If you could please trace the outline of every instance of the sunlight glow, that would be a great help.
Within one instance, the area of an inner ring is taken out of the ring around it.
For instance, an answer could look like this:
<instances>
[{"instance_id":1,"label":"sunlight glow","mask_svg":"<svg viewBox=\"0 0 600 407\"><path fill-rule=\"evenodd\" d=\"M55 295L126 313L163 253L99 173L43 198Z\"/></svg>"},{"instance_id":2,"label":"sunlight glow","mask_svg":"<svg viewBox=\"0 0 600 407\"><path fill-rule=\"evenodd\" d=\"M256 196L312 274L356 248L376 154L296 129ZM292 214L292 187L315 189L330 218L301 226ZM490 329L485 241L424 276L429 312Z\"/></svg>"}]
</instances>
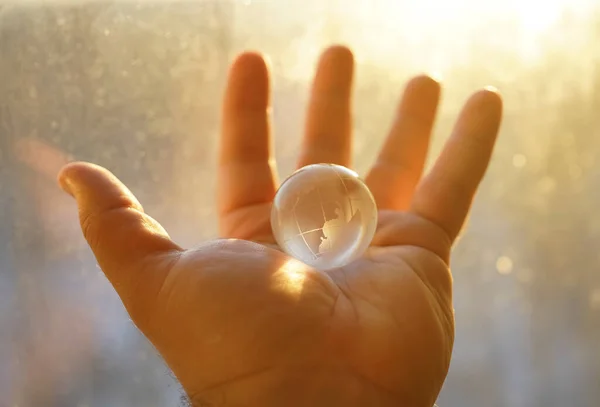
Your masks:
<instances>
[{"instance_id":1,"label":"sunlight glow","mask_svg":"<svg viewBox=\"0 0 600 407\"><path fill-rule=\"evenodd\" d=\"M358 63L381 66L399 66L439 73L443 75L457 65L468 64L474 47L483 52L494 52L503 51L519 60L521 65L537 63L543 52L543 42L548 37L555 37L562 20L570 18L583 19L595 8L594 0L549 0L544 2L515 0L508 0L501 2L482 2L478 0L458 0L451 2L440 0L422 0L417 2L404 0L353 0L351 8L346 1L332 0L305 12L314 22L303 38L297 40L285 60L292 61L292 76L302 80L309 80L313 72L313 63L321 47L333 41L353 45ZM293 14L299 11L295 6L276 10L282 21L295 20Z\"/></svg>"},{"instance_id":2,"label":"sunlight glow","mask_svg":"<svg viewBox=\"0 0 600 407\"><path fill-rule=\"evenodd\" d=\"M293 297L299 299L303 289L306 278L306 274L307 266L301 262L294 259L290 259L275 273L274 280L278 290L280 290Z\"/></svg>"},{"instance_id":3,"label":"sunlight glow","mask_svg":"<svg viewBox=\"0 0 600 407\"><path fill-rule=\"evenodd\" d=\"M375 39L362 33L354 39L363 42L369 41L367 58L388 60L396 55L398 41L404 41L414 44L412 57L418 57L422 47L442 45L455 56L459 56L464 52L462 48L475 39L495 43L505 43L518 48L522 56L531 56L535 53L540 37L549 31L567 13L575 14L584 13L592 8L594 3L590 0L549 0L542 3L535 1L508 0L501 2L482 2L478 0L460 0L449 2L442 0L422 0L418 2L391 0L374 0L369 7L351 8L352 14L347 14L348 19L363 24L365 19L369 20L377 31L388 33L388 35L376 35ZM445 66L431 68L444 70Z\"/></svg>"}]
</instances>

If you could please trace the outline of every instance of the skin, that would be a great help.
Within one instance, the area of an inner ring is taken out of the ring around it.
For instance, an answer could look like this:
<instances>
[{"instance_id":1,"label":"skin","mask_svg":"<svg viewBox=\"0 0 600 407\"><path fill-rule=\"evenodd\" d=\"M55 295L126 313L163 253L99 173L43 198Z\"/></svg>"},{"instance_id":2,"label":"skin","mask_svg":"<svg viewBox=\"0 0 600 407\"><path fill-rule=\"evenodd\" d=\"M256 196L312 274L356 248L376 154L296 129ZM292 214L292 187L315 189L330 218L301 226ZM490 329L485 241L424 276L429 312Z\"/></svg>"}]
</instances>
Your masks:
<instances>
[{"instance_id":1,"label":"skin","mask_svg":"<svg viewBox=\"0 0 600 407\"><path fill-rule=\"evenodd\" d=\"M397 406L432 407L447 375L454 338L451 274L449 268L451 247L461 229L478 186L486 170L500 124L502 107L501 97L492 89L479 90L468 99L442 152L428 174L422 175L441 87L433 78L418 75L407 84L389 133L378 158L365 178L377 201L380 221L372 245L362 258L344 267L321 273L277 250L270 228L270 206L278 185L271 145L269 70L260 54L244 52L232 65L223 105L221 144L218 168L220 239L184 251L154 219L147 215L130 191L109 171L90 163L72 163L63 168L58 178L62 188L78 201L82 230L101 267L116 290L135 324L157 348L195 405L226 406ZM323 52L315 76L298 166L323 162L351 166L351 95L354 66L352 52L336 45Z\"/></svg>"}]
</instances>

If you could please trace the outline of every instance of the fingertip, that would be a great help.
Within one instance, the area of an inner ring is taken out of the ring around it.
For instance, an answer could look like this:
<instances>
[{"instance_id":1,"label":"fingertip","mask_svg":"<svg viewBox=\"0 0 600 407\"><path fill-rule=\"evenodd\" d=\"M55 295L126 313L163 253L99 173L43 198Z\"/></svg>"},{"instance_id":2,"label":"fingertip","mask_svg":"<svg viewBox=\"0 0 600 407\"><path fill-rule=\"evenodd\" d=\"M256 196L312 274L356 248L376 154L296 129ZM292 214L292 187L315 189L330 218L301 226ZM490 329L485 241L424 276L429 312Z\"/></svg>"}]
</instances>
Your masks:
<instances>
[{"instance_id":1,"label":"fingertip","mask_svg":"<svg viewBox=\"0 0 600 407\"><path fill-rule=\"evenodd\" d=\"M503 105L503 101L498 89L492 86L486 86L474 94L471 99L474 102L478 104L485 105L489 111L497 111L501 112Z\"/></svg>"},{"instance_id":2,"label":"fingertip","mask_svg":"<svg viewBox=\"0 0 600 407\"><path fill-rule=\"evenodd\" d=\"M406 91L411 93L415 92L421 95L425 95L434 98L438 98L441 92L441 85L439 80L431 75L423 73L410 79L406 86Z\"/></svg>"},{"instance_id":3,"label":"fingertip","mask_svg":"<svg viewBox=\"0 0 600 407\"><path fill-rule=\"evenodd\" d=\"M59 171L58 178L59 186L67 193L75 198L80 205L98 204L106 200L113 200L116 202L125 202L126 205L141 209L141 205L128 189L119 180L113 173L101 166L86 162L73 162L66 165Z\"/></svg>"},{"instance_id":4,"label":"fingertip","mask_svg":"<svg viewBox=\"0 0 600 407\"><path fill-rule=\"evenodd\" d=\"M490 87L486 87L474 93L467 101L460 115L458 124L463 125L466 123L470 126L488 129L484 134L496 134L499 128L502 119L503 107L502 97L495 88Z\"/></svg>"},{"instance_id":5,"label":"fingertip","mask_svg":"<svg viewBox=\"0 0 600 407\"><path fill-rule=\"evenodd\" d=\"M95 172L109 172L105 168L95 164L87 162L81 161L74 161L64 165L60 170L58 174L59 180L63 178L78 178L85 175L86 173Z\"/></svg>"},{"instance_id":6,"label":"fingertip","mask_svg":"<svg viewBox=\"0 0 600 407\"><path fill-rule=\"evenodd\" d=\"M228 80L227 89L224 100L225 111L226 115L239 110L261 110L267 107L270 103L269 76L269 69L265 58L262 54L252 51L248 51L239 55L233 63L230 69ZM227 115L226 119L230 120Z\"/></svg>"},{"instance_id":7,"label":"fingertip","mask_svg":"<svg viewBox=\"0 0 600 407\"><path fill-rule=\"evenodd\" d=\"M334 91L346 98L350 96L351 89L354 73L354 56L351 50L347 46L341 45L334 45L329 47L322 53L317 66L317 70L313 88L318 91L317 96L323 92L330 93Z\"/></svg>"},{"instance_id":8,"label":"fingertip","mask_svg":"<svg viewBox=\"0 0 600 407\"><path fill-rule=\"evenodd\" d=\"M60 171L57 177L57 181L59 186L63 191L69 195L73 196L73 194L72 189L67 176L65 174L65 168L63 167Z\"/></svg>"},{"instance_id":9,"label":"fingertip","mask_svg":"<svg viewBox=\"0 0 600 407\"><path fill-rule=\"evenodd\" d=\"M422 73L415 76L409 81L409 85L411 84L430 87L433 88L439 88L441 83L441 77L433 73Z\"/></svg>"},{"instance_id":10,"label":"fingertip","mask_svg":"<svg viewBox=\"0 0 600 407\"><path fill-rule=\"evenodd\" d=\"M412 78L406 85L402 95L398 109L398 118L409 118L414 122L420 123L423 127L427 140L430 136L432 123L433 124L439 103L441 91L441 87L438 81L426 74L422 74Z\"/></svg>"},{"instance_id":11,"label":"fingertip","mask_svg":"<svg viewBox=\"0 0 600 407\"><path fill-rule=\"evenodd\" d=\"M261 53L256 51L245 51L236 57L231 68L231 74L244 73L249 76L260 75L266 76L269 70L270 62L268 57Z\"/></svg>"},{"instance_id":12,"label":"fingertip","mask_svg":"<svg viewBox=\"0 0 600 407\"><path fill-rule=\"evenodd\" d=\"M62 190L74 197L74 183L77 182L78 173L86 170L84 169L93 164L82 162L72 162L63 166L59 171L57 177L58 183Z\"/></svg>"},{"instance_id":13,"label":"fingertip","mask_svg":"<svg viewBox=\"0 0 600 407\"><path fill-rule=\"evenodd\" d=\"M324 61L335 61L340 63L349 64L354 64L354 54L348 46L341 44L336 44L331 46L330 46L322 53L321 60Z\"/></svg>"}]
</instances>

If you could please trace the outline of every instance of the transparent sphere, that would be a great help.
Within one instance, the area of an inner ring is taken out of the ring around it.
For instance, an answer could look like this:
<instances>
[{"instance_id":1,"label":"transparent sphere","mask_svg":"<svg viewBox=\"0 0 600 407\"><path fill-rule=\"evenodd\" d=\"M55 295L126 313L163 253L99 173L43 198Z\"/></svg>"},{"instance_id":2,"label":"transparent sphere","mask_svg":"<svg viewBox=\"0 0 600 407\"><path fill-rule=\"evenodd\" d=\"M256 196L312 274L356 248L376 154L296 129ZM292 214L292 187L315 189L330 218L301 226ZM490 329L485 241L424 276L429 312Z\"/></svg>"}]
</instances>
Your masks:
<instances>
[{"instance_id":1,"label":"transparent sphere","mask_svg":"<svg viewBox=\"0 0 600 407\"><path fill-rule=\"evenodd\" d=\"M271 224L276 241L286 253L307 264L319 269L327 269L345 265L363 254L370 244L377 226L377 209L375 201L369 189L356 173L344 167L331 164L316 164L301 168L284 181L275 197L271 214Z\"/></svg>"}]
</instances>

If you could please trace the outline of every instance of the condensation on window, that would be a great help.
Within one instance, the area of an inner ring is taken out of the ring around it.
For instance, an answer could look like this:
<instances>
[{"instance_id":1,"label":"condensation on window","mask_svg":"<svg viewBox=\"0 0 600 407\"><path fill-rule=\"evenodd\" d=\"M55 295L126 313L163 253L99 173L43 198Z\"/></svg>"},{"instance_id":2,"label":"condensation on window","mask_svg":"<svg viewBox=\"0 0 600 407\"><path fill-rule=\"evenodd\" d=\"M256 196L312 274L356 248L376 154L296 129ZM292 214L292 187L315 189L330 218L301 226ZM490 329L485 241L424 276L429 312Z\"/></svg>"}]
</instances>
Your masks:
<instances>
[{"instance_id":1,"label":"condensation on window","mask_svg":"<svg viewBox=\"0 0 600 407\"><path fill-rule=\"evenodd\" d=\"M600 241L600 161L600 9L591 1L501 2L422 0L414 3L394 0L303 0L209 1L189 2L21 2L0 4L0 406L177 406L181 390L151 346L134 328L80 235L74 203L56 188L57 169L70 160L86 160L105 166L119 176L178 243L189 248L217 235L214 218L215 158L221 98L228 65L239 51L253 48L269 55L274 75L274 124L280 173L289 174L299 144L309 84L319 52L330 43L344 43L354 48L358 65L355 92L355 169L364 174L388 129L403 85L411 75L427 72L440 76L445 86L431 156L435 156L467 94L483 86L495 85L505 97L505 117L493 161L453 260L457 333L452 369L438 402L439 406L600 406L600 257L598 249Z\"/></svg>"}]
</instances>

